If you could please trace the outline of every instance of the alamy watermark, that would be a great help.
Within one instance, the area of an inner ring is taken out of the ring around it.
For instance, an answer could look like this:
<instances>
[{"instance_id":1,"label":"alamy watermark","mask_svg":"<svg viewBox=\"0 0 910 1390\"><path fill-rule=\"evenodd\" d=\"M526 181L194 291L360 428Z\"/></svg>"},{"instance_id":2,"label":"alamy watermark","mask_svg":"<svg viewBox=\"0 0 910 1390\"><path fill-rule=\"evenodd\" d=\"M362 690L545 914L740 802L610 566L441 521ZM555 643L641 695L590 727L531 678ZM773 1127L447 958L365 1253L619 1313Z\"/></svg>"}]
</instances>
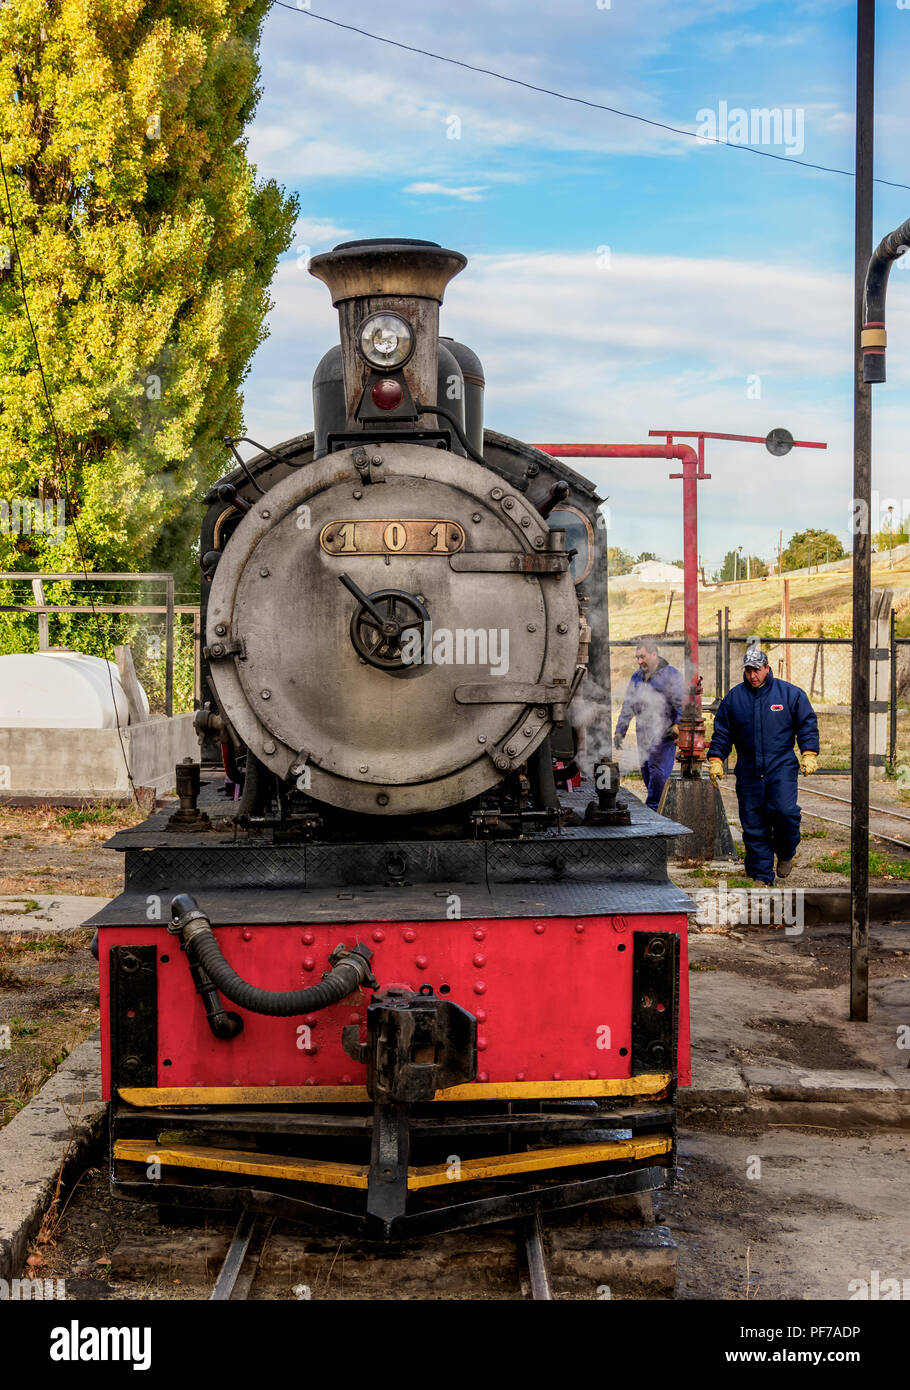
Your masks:
<instances>
[{"instance_id":1,"label":"alamy watermark","mask_svg":"<svg viewBox=\"0 0 910 1390\"><path fill-rule=\"evenodd\" d=\"M510 637L508 628L451 629L434 627L431 621L420 627L407 629L401 643L401 658L404 665L466 665L489 666L491 675L502 676L508 673Z\"/></svg>"},{"instance_id":2,"label":"alamy watermark","mask_svg":"<svg viewBox=\"0 0 910 1390\"><path fill-rule=\"evenodd\" d=\"M45 534L49 544L56 545L62 544L65 538L66 522L65 518L66 504L64 499L15 498L10 501L0 498L0 534L27 536L33 534Z\"/></svg>"},{"instance_id":3,"label":"alamy watermark","mask_svg":"<svg viewBox=\"0 0 910 1390\"><path fill-rule=\"evenodd\" d=\"M862 498L853 498L850 502L847 529L848 534L861 535L887 533L898 534L903 532L910 522L910 498L901 499L891 496L882 497L877 490L872 490L869 505Z\"/></svg>"},{"instance_id":4,"label":"alamy watermark","mask_svg":"<svg viewBox=\"0 0 910 1390\"><path fill-rule=\"evenodd\" d=\"M725 100L720 100L716 109L703 107L696 113L696 137L698 144L723 143L734 145L781 146L786 154L796 157L804 152L805 111L801 108L730 108Z\"/></svg>"}]
</instances>

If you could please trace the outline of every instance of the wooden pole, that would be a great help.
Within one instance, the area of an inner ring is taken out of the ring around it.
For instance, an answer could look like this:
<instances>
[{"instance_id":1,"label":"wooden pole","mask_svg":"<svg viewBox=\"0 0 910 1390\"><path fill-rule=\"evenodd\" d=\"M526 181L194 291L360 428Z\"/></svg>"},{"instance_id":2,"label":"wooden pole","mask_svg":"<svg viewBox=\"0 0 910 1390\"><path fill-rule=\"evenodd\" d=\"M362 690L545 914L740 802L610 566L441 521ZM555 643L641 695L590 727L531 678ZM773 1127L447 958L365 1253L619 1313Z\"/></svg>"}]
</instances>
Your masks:
<instances>
[{"instance_id":1,"label":"wooden pole","mask_svg":"<svg viewBox=\"0 0 910 1390\"><path fill-rule=\"evenodd\" d=\"M790 614L790 582L787 578L783 583L781 634L784 644L785 679L789 682L791 678Z\"/></svg>"},{"instance_id":2,"label":"wooden pole","mask_svg":"<svg viewBox=\"0 0 910 1390\"><path fill-rule=\"evenodd\" d=\"M868 873L869 829L869 756L871 529L871 387L863 382L861 339L865 277L872 251L874 120L874 60L875 0L857 0L855 207L854 353L854 451L853 506L861 521L854 534L851 753L851 949L850 1020L868 1020L868 970L869 894Z\"/></svg>"}]
</instances>

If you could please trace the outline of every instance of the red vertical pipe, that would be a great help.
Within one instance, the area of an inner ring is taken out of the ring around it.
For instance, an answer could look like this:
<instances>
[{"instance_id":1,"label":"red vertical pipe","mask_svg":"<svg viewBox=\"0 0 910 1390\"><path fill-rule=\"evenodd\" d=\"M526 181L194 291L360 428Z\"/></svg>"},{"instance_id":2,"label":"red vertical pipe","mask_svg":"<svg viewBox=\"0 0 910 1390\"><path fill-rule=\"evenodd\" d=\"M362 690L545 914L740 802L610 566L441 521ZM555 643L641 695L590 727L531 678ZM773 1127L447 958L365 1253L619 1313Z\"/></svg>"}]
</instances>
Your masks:
<instances>
[{"instance_id":1,"label":"red vertical pipe","mask_svg":"<svg viewBox=\"0 0 910 1390\"><path fill-rule=\"evenodd\" d=\"M685 676L688 687L698 676L698 580L697 473L703 472L703 439L698 440L698 463L694 458L683 461L684 601L685 657ZM700 699L695 702L700 707Z\"/></svg>"},{"instance_id":2,"label":"red vertical pipe","mask_svg":"<svg viewBox=\"0 0 910 1390\"><path fill-rule=\"evenodd\" d=\"M683 474L670 474L671 478L683 478L685 668L686 683L690 686L698 678L698 578L697 555L697 478L704 475L704 438L698 437L698 455L691 446L669 442L663 445L553 444L537 444L532 447L556 457L647 458L679 459L682 463ZM696 708L700 709L701 701L697 697Z\"/></svg>"}]
</instances>

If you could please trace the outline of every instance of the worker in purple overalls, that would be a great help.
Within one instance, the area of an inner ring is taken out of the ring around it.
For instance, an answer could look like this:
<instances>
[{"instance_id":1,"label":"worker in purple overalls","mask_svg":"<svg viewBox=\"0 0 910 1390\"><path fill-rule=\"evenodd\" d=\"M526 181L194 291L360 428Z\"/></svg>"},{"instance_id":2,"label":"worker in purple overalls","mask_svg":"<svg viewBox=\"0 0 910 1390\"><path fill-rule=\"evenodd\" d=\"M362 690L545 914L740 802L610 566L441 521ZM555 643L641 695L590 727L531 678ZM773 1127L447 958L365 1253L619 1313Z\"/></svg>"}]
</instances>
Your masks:
<instances>
[{"instance_id":1,"label":"worker in purple overalls","mask_svg":"<svg viewBox=\"0 0 910 1390\"><path fill-rule=\"evenodd\" d=\"M636 733L641 773L647 793L646 804L650 809L657 810L665 783L673 767L683 699L682 674L659 655L657 644L652 638L642 638L638 643L635 654L638 669L629 682L614 736L614 747L620 749L632 718L636 718Z\"/></svg>"}]
</instances>

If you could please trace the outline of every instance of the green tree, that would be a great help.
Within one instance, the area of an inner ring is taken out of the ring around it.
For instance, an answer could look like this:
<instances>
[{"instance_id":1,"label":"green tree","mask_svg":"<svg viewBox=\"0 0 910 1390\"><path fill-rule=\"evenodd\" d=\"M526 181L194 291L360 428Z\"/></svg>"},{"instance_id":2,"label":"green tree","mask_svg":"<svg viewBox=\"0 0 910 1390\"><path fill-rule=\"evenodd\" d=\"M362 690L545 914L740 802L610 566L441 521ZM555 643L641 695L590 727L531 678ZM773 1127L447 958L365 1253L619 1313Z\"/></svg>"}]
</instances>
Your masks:
<instances>
[{"instance_id":1,"label":"green tree","mask_svg":"<svg viewBox=\"0 0 910 1390\"><path fill-rule=\"evenodd\" d=\"M715 580L726 582L748 578L758 578L768 574L768 565L757 556L740 554L738 549L727 551L722 566L715 574Z\"/></svg>"},{"instance_id":2,"label":"green tree","mask_svg":"<svg viewBox=\"0 0 910 1390\"><path fill-rule=\"evenodd\" d=\"M809 565L810 551L812 566L843 558L846 552L836 534L829 531L818 531L811 529L794 534L782 552L782 571L805 568Z\"/></svg>"},{"instance_id":3,"label":"green tree","mask_svg":"<svg viewBox=\"0 0 910 1390\"><path fill-rule=\"evenodd\" d=\"M634 563L633 557L618 546L607 546L607 557L608 575L615 576L630 573Z\"/></svg>"},{"instance_id":4,"label":"green tree","mask_svg":"<svg viewBox=\"0 0 910 1390\"><path fill-rule=\"evenodd\" d=\"M657 560L657 556L654 552L644 551L637 556L636 563L648 562Z\"/></svg>"},{"instance_id":5,"label":"green tree","mask_svg":"<svg viewBox=\"0 0 910 1390\"><path fill-rule=\"evenodd\" d=\"M17 257L0 283L0 498L71 498L65 521L75 520L88 569L166 568L189 575L200 493L226 467L222 436L241 433L243 381L270 307L268 288L278 257L290 244L298 205L273 182L258 182L242 137L258 101L258 41L266 0L80 0L80 4L19 0L0 7L0 133L9 195L0 186L0 242L13 250L11 214L34 327L59 430L60 458L50 429L36 349L24 310ZM0 568L69 570L82 567L75 532L21 534L8 515L0 534Z\"/></svg>"}]
</instances>

